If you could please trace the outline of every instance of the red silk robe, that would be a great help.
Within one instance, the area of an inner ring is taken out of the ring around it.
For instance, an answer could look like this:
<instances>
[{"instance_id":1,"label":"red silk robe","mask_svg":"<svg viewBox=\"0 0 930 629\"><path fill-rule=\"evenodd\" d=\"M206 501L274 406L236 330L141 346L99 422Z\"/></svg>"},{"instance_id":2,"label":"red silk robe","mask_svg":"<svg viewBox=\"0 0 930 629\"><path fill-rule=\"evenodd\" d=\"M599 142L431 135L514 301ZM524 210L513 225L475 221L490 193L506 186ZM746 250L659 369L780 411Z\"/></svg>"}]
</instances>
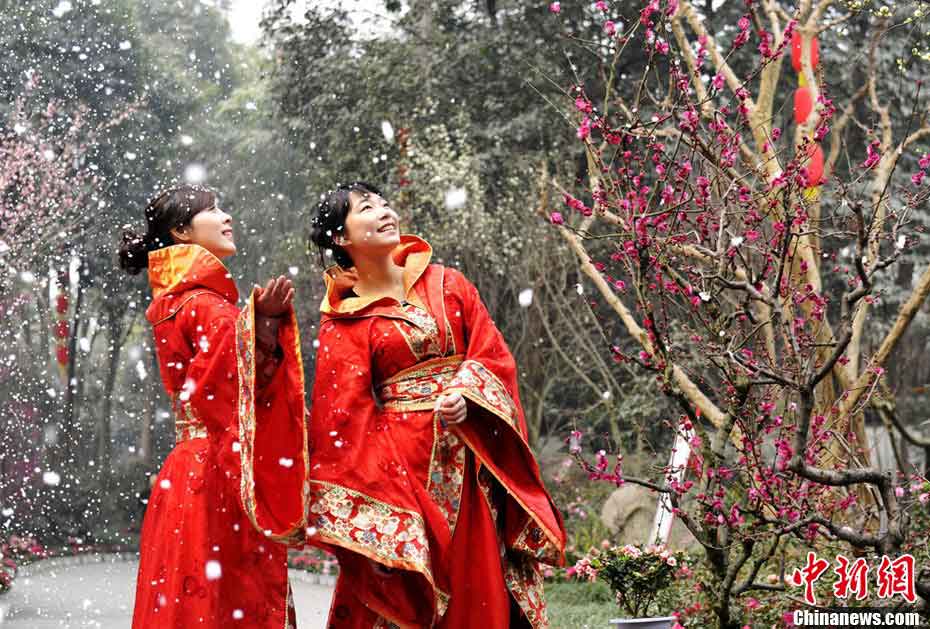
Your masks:
<instances>
[{"instance_id":1,"label":"red silk robe","mask_svg":"<svg viewBox=\"0 0 930 629\"><path fill-rule=\"evenodd\" d=\"M254 301L251 297L242 312L235 305L239 295L228 271L216 257L197 245L177 245L149 253L149 278L154 297L146 315L152 325L162 379L175 413L176 445L166 459L153 486L142 529L133 629L176 629L240 627L254 629L296 627L287 574L285 542L303 535L306 515L308 456L303 390L303 378L296 321L292 311L279 327L277 341L284 354L276 359L256 347Z\"/></svg>"},{"instance_id":2,"label":"red silk robe","mask_svg":"<svg viewBox=\"0 0 930 629\"><path fill-rule=\"evenodd\" d=\"M548 627L539 562L562 563L566 533L558 510L544 488L536 462L527 443L527 432L518 394L515 362L473 285L458 271L429 263L432 249L421 239L407 235L392 255L404 268L406 302L385 298L374 300L353 296L353 274L336 269L326 273L327 295L323 302L311 412L310 540L337 554L341 569L327 626L333 629L391 626L502 629L512 626ZM433 409L439 394L459 392L467 399L467 419L447 428Z\"/></svg>"}]
</instances>

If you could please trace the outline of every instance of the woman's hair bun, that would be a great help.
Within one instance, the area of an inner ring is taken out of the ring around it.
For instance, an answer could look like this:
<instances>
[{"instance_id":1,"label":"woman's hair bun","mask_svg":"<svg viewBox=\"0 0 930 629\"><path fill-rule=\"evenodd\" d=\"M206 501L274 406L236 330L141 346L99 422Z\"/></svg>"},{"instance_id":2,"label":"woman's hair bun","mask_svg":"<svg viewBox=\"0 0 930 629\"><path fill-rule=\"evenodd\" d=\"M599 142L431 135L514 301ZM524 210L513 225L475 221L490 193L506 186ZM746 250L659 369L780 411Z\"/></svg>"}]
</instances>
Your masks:
<instances>
[{"instance_id":1,"label":"woman's hair bun","mask_svg":"<svg viewBox=\"0 0 930 629\"><path fill-rule=\"evenodd\" d=\"M135 232L131 230L124 230L122 237L122 241L118 251L120 268L132 275L136 275L148 267L148 257L149 247L145 237L139 235Z\"/></svg>"}]
</instances>

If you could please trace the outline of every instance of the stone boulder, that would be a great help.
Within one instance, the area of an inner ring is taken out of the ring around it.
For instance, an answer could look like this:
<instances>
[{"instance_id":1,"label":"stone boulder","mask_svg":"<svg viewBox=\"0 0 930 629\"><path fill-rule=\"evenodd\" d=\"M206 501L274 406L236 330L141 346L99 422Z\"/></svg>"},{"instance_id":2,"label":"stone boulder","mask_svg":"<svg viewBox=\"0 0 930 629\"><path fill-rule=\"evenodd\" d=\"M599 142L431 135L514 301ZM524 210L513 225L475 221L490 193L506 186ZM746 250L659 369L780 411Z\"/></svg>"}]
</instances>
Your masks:
<instances>
[{"instance_id":1,"label":"stone boulder","mask_svg":"<svg viewBox=\"0 0 930 629\"><path fill-rule=\"evenodd\" d=\"M653 540L647 540L652 528L658 502L658 495L649 489L630 483L626 483L613 492L604 503L600 515L602 522L614 533L613 542L618 545L633 544L644 544ZM687 550L697 542L679 519L674 519L668 546L675 550Z\"/></svg>"}]
</instances>

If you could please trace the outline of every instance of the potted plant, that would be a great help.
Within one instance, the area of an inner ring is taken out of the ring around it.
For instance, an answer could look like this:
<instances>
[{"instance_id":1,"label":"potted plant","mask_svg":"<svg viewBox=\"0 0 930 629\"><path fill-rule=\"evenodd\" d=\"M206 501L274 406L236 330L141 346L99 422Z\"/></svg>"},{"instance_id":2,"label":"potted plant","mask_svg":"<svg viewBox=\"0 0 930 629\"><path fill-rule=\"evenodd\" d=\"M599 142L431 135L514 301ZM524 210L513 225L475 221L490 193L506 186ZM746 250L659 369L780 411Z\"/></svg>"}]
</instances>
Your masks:
<instances>
[{"instance_id":1,"label":"potted plant","mask_svg":"<svg viewBox=\"0 0 930 629\"><path fill-rule=\"evenodd\" d=\"M601 550L593 549L573 567L576 576L593 580L599 578L607 582L615 595L617 603L628 617L609 620L611 627L627 627L639 629L670 629L676 621L676 617L660 614L668 611L672 603L667 591L674 581L686 568L684 564L685 557L683 553L673 552L661 545L649 545L642 547L628 544L624 546L616 546Z\"/></svg>"}]
</instances>

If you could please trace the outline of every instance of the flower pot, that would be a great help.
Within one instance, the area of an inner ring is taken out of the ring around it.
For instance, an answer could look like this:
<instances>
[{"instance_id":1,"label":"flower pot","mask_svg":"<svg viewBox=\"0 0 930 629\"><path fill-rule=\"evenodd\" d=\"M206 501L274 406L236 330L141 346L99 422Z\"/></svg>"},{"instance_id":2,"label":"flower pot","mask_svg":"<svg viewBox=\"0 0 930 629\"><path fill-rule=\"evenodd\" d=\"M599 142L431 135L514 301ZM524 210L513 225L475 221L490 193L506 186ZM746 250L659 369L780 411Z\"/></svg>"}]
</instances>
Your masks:
<instances>
[{"instance_id":1,"label":"flower pot","mask_svg":"<svg viewBox=\"0 0 930 629\"><path fill-rule=\"evenodd\" d=\"M632 629L671 629L676 619L671 615L666 617L641 618L635 619L628 619L622 618L610 619L608 622L611 628Z\"/></svg>"}]
</instances>

